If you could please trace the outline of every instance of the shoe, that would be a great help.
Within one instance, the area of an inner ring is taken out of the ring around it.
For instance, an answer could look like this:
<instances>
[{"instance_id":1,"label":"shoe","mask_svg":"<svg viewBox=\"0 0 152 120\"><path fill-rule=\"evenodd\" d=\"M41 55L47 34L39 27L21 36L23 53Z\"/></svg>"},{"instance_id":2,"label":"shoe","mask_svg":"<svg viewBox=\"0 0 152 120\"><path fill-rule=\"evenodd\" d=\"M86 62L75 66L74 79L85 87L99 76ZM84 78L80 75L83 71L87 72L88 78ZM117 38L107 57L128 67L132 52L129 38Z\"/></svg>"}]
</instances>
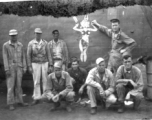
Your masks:
<instances>
[{"instance_id":1,"label":"shoe","mask_svg":"<svg viewBox=\"0 0 152 120\"><path fill-rule=\"evenodd\" d=\"M18 105L24 107L30 105L27 103L18 103Z\"/></svg>"},{"instance_id":2,"label":"shoe","mask_svg":"<svg viewBox=\"0 0 152 120\"><path fill-rule=\"evenodd\" d=\"M51 107L49 111L53 111L58 110L56 109L60 107L60 103L58 102L56 103L54 103L52 107Z\"/></svg>"},{"instance_id":3,"label":"shoe","mask_svg":"<svg viewBox=\"0 0 152 120\"><path fill-rule=\"evenodd\" d=\"M141 102L141 99L135 99L134 101L133 110L137 110Z\"/></svg>"},{"instance_id":4,"label":"shoe","mask_svg":"<svg viewBox=\"0 0 152 120\"><path fill-rule=\"evenodd\" d=\"M124 103L122 102L120 102L120 105L117 112L119 113L123 113L124 111Z\"/></svg>"},{"instance_id":5,"label":"shoe","mask_svg":"<svg viewBox=\"0 0 152 120\"><path fill-rule=\"evenodd\" d=\"M97 108L96 107L92 107L90 111L90 115L91 114L93 115L97 113Z\"/></svg>"},{"instance_id":6,"label":"shoe","mask_svg":"<svg viewBox=\"0 0 152 120\"><path fill-rule=\"evenodd\" d=\"M72 112L72 110L70 106L66 106L66 111L68 112Z\"/></svg>"},{"instance_id":7,"label":"shoe","mask_svg":"<svg viewBox=\"0 0 152 120\"><path fill-rule=\"evenodd\" d=\"M119 113L123 113L124 111L124 109L123 108L119 108L117 112Z\"/></svg>"},{"instance_id":8,"label":"shoe","mask_svg":"<svg viewBox=\"0 0 152 120\"><path fill-rule=\"evenodd\" d=\"M14 110L15 110L15 109L14 105L11 105L9 106L9 110L12 110L10 111Z\"/></svg>"},{"instance_id":9,"label":"shoe","mask_svg":"<svg viewBox=\"0 0 152 120\"><path fill-rule=\"evenodd\" d=\"M31 106L33 106L39 103L39 100L34 100L31 104Z\"/></svg>"}]
</instances>

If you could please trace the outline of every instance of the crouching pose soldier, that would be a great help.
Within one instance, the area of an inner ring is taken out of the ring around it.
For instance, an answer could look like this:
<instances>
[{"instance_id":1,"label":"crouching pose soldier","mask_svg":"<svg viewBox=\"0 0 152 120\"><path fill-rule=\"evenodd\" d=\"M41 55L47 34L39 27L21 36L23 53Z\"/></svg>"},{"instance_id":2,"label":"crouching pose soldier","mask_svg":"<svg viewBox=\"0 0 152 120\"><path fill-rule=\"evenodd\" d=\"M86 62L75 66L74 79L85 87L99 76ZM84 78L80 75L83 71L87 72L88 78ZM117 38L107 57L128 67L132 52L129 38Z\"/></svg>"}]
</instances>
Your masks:
<instances>
[{"instance_id":1,"label":"crouching pose soldier","mask_svg":"<svg viewBox=\"0 0 152 120\"><path fill-rule=\"evenodd\" d=\"M116 90L118 98L119 106L120 104L118 111L120 113L124 112L124 101L127 100L131 100L135 103L134 104L133 108L136 109L137 109L140 104L141 100L142 97L143 99L142 89L143 91L143 80L141 71L136 67L132 65L132 60L131 55L127 54L124 56L123 57L123 64L125 65L121 65L118 69L116 75Z\"/></svg>"},{"instance_id":2,"label":"crouching pose soldier","mask_svg":"<svg viewBox=\"0 0 152 120\"><path fill-rule=\"evenodd\" d=\"M116 102L116 98L113 94L114 90L114 82L113 75L111 71L105 68L105 62L103 58L99 58L96 60L96 64L97 66L95 68L91 69L87 77L86 81L87 87L87 91L90 101L91 106L91 110L90 112L91 114L95 114L97 110L97 100L99 100L106 104L106 107L108 107L112 104Z\"/></svg>"},{"instance_id":3,"label":"crouching pose soldier","mask_svg":"<svg viewBox=\"0 0 152 120\"><path fill-rule=\"evenodd\" d=\"M69 112L71 112L72 108L71 110L70 103L74 101L75 92L74 94L73 89L73 88L70 75L67 72L63 71L62 70L62 63L60 62L55 62L54 67L54 72L52 72L52 73L48 75L47 85L47 89L46 90L42 96L42 100L46 99L47 97L47 99L52 101L53 103L53 107L49 110L51 111L56 110L56 108L60 106L61 102L61 101L65 101L66 110Z\"/></svg>"}]
</instances>

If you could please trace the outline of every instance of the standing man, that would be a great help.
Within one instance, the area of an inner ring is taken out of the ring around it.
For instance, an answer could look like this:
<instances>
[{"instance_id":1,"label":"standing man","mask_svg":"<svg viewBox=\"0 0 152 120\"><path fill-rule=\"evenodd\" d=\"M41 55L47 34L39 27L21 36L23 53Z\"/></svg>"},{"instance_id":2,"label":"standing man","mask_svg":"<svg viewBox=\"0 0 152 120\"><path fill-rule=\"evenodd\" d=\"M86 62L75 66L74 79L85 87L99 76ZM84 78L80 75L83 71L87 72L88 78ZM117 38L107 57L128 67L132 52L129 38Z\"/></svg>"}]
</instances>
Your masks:
<instances>
[{"instance_id":1,"label":"standing man","mask_svg":"<svg viewBox=\"0 0 152 120\"><path fill-rule=\"evenodd\" d=\"M68 59L69 61L68 52L67 46L66 44L63 40L59 39L59 31L57 30L53 30L52 34L53 34L54 39L49 42L48 45L49 57L49 61L53 61L53 65L56 61L61 61L63 63L62 68L64 71L66 68L67 65L68 67L68 61L69 63ZM52 65L48 65L51 67L49 67L49 71L51 71L53 66Z\"/></svg>"},{"instance_id":2,"label":"standing man","mask_svg":"<svg viewBox=\"0 0 152 120\"><path fill-rule=\"evenodd\" d=\"M12 110L14 110L15 109L14 104L17 103L22 106L26 106L27 104L23 102L22 94L22 90L21 86L23 73L25 73L27 69L26 64L25 54L24 51L22 43L18 42L17 36L18 34L17 30L13 29L9 31L10 40L5 43L4 42L3 49L3 57L4 67L6 75L7 82L6 80L7 86L7 104L9 105L9 109Z\"/></svg>"},{"instance_id":3,"label":"standing man","mask_svg":"<svg viewBox=\"0 0 152 120\"><path fill-rule=\"evenodd\" d=\"M108 65L108 69L110 69L114 74L114 76L118 68L122 63L122 54L129 53L130 53L133 48L134 48L136 44L135 40L129 37L123 32L121 31L120 26L120 21L117 19L112 19L111 21L111 25L112 29L109 29L105 26L101 25L95 21L92 22L93 25L97 27L100 31L106 34L111 38L112 38L111 45L112 43L112 50L110 52L109 60Z\"/></svg>"},{"instance_id":4,"label":"standing man","mask_svg":"<svg viewBox=\"0 0 152 120\"><path fill-rule=\"evenodd\" d=\"M128 54L124 56L123 57L123 65L120 66L117 71L116 76L116 89L118 100L120 106L118 110L119 114L120 113L124 112L124 101L127 100L133 100L134 104L133 108L136 109L139 107L141 100L142 97L143 99L142 89L143 91L143 80L141 71L136 67L134 66L132 66L132 59L130 55Z\"/></svg>"},{"instance_id":5,"label":"standing man","mask_svg":"<svg viewBox=\"0 0 152 120\"><path fill-rule=\"evenodd\" d=\"M79 66L79 60L75 57L73 57L71 63L71 68L68 69L68 72L70 75L74 80L73 86L74 90L75 94L76 92L76 98L78 96L79 99L79 90L82 91L84 90L80 90L80 88L83 89L84 88L84 84L87 76L87 72L84 68L80 67Z\"/></svg>"},{"instance_id":6,"label":"standing man","mask_svg":"<svg viewBox=\"0 0 152 120\"><path fill-rule=\"evenodd\" d=\"M42 96L41 99L45 100L43 99L47 98L49 100L53 101L53 107L49 110L52 111L56 109L56 108L60 106L61 102L64 101L66 102L65 107L66 105L66 110L69 112L71 112L72 108L71 110L70 103L74 101L74 97L75 93L73 92L73 88L70 75L66 72L62 70L62 62L60 61L54 63L54 72L52 72L52 73L48 75L47 86L47 88L45 92Z\"/></svg>"},{"instance_id":7,"label":"standing man","mask_svg":"<svg viewBox=\"0 0 152 120\"><path fill-rule=\"evenodd\" d=\"M48 66L48 56L47 45L47 41L43 39L42 39L41 35L42 37L42 30L40 28L36 28L34 32L35 32L35 39L31 40L28 45L27 52L28 67L29 71L33 76L34 88L33 97L34 101L33 101L32 105L34 105L38 103L41 96L40 80L42 77L42 83L43 91L45 91L46 87L47 78ZM49 62L50 66L52 64L50 60Z\"/></svg>"},{"instance_id":8,"label":"standing man","mask_svg":"<svg viewBox=\"0 0 152 120\"><path fill-rule=\"evenodd\" d=\"M91 106L91 110L90 112L91 114L95 114L97 110L97 100L103 101L101 102L104 103L105 101L106 107L108 107L112 104L116 102L116 98L113 93L114 91L114 79L113 75L111 71L105 68L106 67L105 62L103 58L98 58L96 61L96 65L97 65L96 67L90 70L86 80L87 87L87 91L90 101Z\"/></svg>"}]
</instances>

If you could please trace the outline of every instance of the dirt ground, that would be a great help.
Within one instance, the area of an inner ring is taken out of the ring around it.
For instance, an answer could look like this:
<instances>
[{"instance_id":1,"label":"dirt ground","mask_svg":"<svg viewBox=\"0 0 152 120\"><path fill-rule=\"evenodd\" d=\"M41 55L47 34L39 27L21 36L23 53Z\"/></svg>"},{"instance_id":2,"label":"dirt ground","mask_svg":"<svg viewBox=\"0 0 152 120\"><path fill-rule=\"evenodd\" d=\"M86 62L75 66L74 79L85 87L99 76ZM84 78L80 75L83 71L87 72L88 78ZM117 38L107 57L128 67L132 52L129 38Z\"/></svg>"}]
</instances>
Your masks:
<instances>
[{"instance_id":1,"label":"dirt ground","mask_svg":"<svg viewBox=\"0 0 152 120\"><path fill-rule=\"evenodd\" d=\"M16 109L13 111L9 111L7 106L6 103L6 87L5 82L4 80L1 84L0 82L0 120L152 120L152 102L148 101L147 102L144 98L141 104L139 109L136 111L134 111L130 108L133 106L127 106L125 112L126 113L121 114L117 113L117 106L113 106L109 109L107 110L103 109L100 105L98 108L98 111L96 115L90 115L89 110L89 106L84 106L86 107L77 104L73 104L72 107L73 111L70 113L69 113L63 109L58 110L53 112L50 112L49 110L52 104L50 103L41 103L37 105L33 106L23 107L16 106ZM24 101L30 103L32 102L32 97L31 99L32 93L32 87L26 87L24 85L23 89L24 95ZM31 83L30 85L32 86L32 82L26 81L30 83L27 84Z\"/></svg>"}]
</instances>

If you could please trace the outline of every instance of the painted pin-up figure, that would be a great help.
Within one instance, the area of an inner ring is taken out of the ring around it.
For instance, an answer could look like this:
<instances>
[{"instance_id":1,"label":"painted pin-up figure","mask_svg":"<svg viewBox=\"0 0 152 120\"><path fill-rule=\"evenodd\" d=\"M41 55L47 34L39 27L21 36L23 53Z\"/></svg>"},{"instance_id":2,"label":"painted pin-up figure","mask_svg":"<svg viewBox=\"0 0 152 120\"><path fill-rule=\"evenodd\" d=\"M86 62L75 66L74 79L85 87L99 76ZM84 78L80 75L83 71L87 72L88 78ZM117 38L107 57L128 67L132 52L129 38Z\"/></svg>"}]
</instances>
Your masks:
<instances>
[{"instance_id":1,"label":"painted pin-up figure","mask_svg":"<svg viewBox=\"0 0 152 120\"><path fill-rule=\"evenodd\" d=\"M83 62L86 62L87 58L87 50L89 46L89 36L91 31L97 31L97 28L93 25L91 23L91 25L93 28L90 27L90 21L88 19L88 15L85 15L83 20L79 23L78 24L78 20L77 17L73 17L73 18L76 23L76 25L72 28L76 31L79 31L80 32L82 36L80 40L79 41L79 48L81 52L80 56L80 60Z\"/></svg>"}]
</instances>

